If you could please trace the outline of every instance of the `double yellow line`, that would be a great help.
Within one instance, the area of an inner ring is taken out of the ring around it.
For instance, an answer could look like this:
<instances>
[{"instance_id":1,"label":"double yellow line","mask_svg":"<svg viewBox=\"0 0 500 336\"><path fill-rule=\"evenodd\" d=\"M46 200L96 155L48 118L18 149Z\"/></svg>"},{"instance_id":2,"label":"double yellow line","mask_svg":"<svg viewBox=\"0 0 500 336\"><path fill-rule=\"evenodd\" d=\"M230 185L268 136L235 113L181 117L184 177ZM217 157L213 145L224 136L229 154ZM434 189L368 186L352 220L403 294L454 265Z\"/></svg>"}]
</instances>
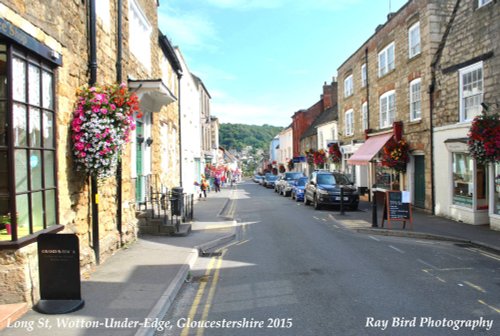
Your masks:
<instances>
[{"instance_id":1,"label":"double yellow line","mask_svg":"<svg viewBox=\"0 0 500 336\"><path fill-rule=\"evenodd\" d=\"M206 281L201 282L188 315L188 320L194 321L199 310L202 309L202 315L199 321L204 321L207 319L213 300L220 273L220 268L227 249L221 250L221 255L216 257L212 257L207 267L204 277ZM206 298L205 302L203 307L202 301L206 293L208 281L211 275L213 276ZM181 333L181 336L188 336L190 331L190 326L185 326ZM203 335L204 329L202 328L198 328L196 334L198 336Z\"/></svg>"}]
</instances>

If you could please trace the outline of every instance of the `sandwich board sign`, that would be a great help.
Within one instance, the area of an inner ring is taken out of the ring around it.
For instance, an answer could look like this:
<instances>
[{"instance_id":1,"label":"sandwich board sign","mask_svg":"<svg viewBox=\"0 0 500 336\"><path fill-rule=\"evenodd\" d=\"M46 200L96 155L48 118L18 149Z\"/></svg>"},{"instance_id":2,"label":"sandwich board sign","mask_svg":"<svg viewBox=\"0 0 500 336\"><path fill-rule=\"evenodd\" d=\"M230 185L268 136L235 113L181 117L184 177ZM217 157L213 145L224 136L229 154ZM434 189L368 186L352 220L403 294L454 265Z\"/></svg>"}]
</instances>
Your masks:
<instances>
[{"instance_id":1,"label":"sandwich board sign","mask_svg":"<svg viewBox=\"0 0 500 336\"><path fill-rule=\"evenodd\" d=\"M37 237L38 249L40 292L40 301L33 307L36 311L46 314L60 314L69 313L78 310L84 306L84 302L81 298L81 291L79 247L79 242L78 237L74 234L42 234Z\"/></svg>"},{"instance_id":2,"label":"sandwich board sign","mask_svg":"<svg viewBox=\"0 0 500 336\"><path fill-rule=\"evenodd\" d=\"M382 221L382 228L384 225L384 221L387 220L387 224L388 228L391 228L391 221L403 221L403 228L407 227L406 226L406 220L410 223L411 230L412 228L412 212L410 200L409 193L408 191L401 191L391 190L386 192L385 199L383 216Z\"/></svg>"}]
</instances>

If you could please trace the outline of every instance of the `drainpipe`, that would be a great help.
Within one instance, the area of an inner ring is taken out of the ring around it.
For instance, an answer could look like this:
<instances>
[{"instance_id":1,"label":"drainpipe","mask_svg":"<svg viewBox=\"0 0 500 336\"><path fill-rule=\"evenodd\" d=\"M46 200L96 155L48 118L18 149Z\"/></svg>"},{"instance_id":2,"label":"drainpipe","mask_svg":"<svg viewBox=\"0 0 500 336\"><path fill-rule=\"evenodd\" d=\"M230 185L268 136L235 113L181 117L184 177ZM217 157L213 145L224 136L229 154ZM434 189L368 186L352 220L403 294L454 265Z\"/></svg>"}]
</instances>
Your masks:
<instances>
[{"instance_id":1,"label":"drainpipe","mask_svg":"<svg viewBox=\"0 0 500 336\"><path fill-rule=\"evenodd\" d=\"M445 45L452 26L457 14L458 9L460 5L461 0L456 0L455 5L448 22L440 43L439 44L436 52L431 63L431 83L428 90L430 106L430 132L431 168L431 188L432 210L432 215L435 215L435 206L436 208L435 200L436 196L435 195L435 165L434 154L435 150L434 145L434 128L433 124L434 108L434 97L436 86L436 71L438 63L440 62Z\"/></svg>"},{"instance_id":2,"label":"drainpipe","mask_svg":"<svg viewBox=\"0 0 500 336\"><path fill-rule=\"evenodd\" d=\"M182 120L181 101L181 77L178 73L178 114L179 112L178 118L179 132L178 130L179 138L179 177L180 183L179 181L179 186L182 187L182 162L183 158L182 151L182 125L181 118Z\"/></svg>"},{"instance_id":3,"label":"drainpipe","mask_svg":"<svg viewBox=\"0 0 500 336\"><path fill-rule=\"evenodd\" d=\"M117 187L116 191L117 195L117 211L116 216L117 226L117 230L119 234L120 246L123 246L122 233L122 198L123 194L122 189L122 158L120 153L118 158L118 162L116 175ZM122 0L117 0L117 58L116 65L117 81L120 85L122 81Z\"/></svg>"},{"instance_id":4,"label":"drainpipe","mask_svg":"<svg viewBox=\"0 0 500 336\"><path fill-rule=\"evenodd\" d=\"M96 38L96 11L95 0L89 0L88 5L89 16L88 20L89 28L89 40L90 44L89 57L89 68L90 72L89 85L91 86L95 85L97 78L97 61ZM98 205L99 199L97 177L95 176L91 176L91 193L92 215L92 243L97 265L101 264L100 263L99 227Z\"/></svg>"}]
</instances>

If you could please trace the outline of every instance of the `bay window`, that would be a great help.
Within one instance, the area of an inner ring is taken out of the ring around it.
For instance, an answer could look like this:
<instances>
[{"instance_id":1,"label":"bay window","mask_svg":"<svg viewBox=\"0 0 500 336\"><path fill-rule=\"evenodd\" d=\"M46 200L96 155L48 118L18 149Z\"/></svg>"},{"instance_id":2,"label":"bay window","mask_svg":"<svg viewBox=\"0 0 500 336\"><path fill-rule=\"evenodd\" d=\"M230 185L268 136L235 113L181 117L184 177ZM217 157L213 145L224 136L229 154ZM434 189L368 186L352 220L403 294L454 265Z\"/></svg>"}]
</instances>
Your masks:
<instances>
[{"instance_id":1,"label":"bay window","mask_svg":"<svg viewBox=\"0 0 500 336\"><path fill-rule=\"evenodd\" d=\"M57 203L55 117L54 70L51 65L29 53L18 49L14 46L0 41L0 243L8 241L16 241L48 228L57 224Z\"/></svg>"}]
</instances>

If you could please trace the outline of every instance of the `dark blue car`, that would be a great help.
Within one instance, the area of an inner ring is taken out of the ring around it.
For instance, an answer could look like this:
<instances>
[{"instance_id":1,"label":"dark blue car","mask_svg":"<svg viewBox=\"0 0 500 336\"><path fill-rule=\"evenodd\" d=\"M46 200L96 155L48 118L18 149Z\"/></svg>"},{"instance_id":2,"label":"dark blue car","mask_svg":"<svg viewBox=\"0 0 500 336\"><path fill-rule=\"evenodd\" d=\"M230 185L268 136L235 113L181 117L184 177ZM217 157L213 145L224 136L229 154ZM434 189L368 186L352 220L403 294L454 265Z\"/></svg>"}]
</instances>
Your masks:
<instances>
[{"instance_id":1,"label":"dark blue car","mask_svg":"<svg viewBox=\"0 0 500 336\"><path fill-rule=\"evenodd\" d=\"M291 197L298 202L304 200L304 190L307 183L308 179L307 177L302 177L295 181L291 191Z\"/></svg>"}]
</instances>

